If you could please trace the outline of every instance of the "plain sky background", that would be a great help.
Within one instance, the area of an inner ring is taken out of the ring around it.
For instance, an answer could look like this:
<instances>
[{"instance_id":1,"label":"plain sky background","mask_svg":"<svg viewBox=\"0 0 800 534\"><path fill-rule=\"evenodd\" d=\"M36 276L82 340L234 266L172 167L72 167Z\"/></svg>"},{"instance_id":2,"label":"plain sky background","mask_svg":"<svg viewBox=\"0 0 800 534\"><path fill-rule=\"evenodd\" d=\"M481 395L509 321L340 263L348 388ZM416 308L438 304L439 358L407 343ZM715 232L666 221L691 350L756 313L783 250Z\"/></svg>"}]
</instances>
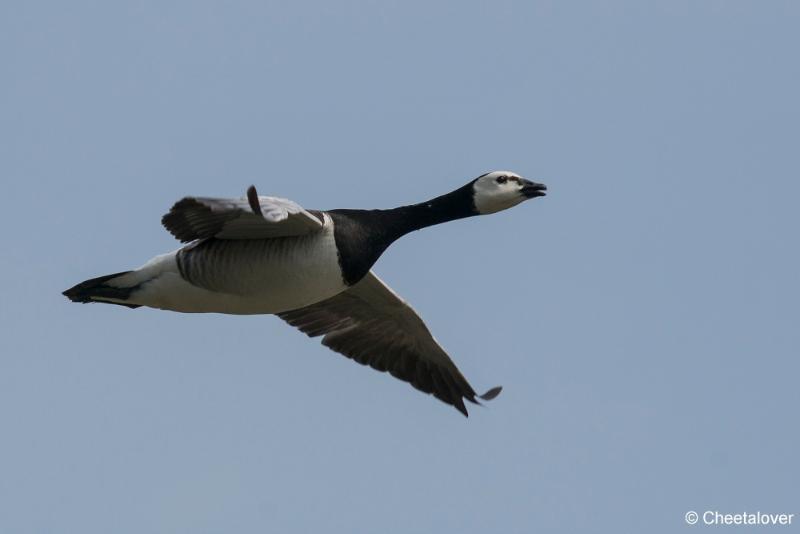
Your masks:
<instances>
[{"instance_id":1,"label":"plain sky background","mask_svg":"<svg viewBox=\"0 0 800 534\"><path fill-rule=\"evenodd\" d=\"M796 2L210 2L206 1L72 2L7 1L0 3L0 165L3 239L0 356L0 533L367 533L700 532L715 527L685 525L686 511L799 513L800 301L800 9ZM469 219L415 233L392 246L375 267L378 274L413 304L477 390L503 384L503 395L465 419L453 409L393 379L340 357L270 316L183 315L146 309L71 304L59 292L83 279L131 268L178 245L160 226L160 216L183 195L242 196L248 184L311 208L389 207L436 197L492 169L510 169L549 186L550 195L494 216ZM798 531L799 521L771 532Z\"/></svg>"}]
</instances>

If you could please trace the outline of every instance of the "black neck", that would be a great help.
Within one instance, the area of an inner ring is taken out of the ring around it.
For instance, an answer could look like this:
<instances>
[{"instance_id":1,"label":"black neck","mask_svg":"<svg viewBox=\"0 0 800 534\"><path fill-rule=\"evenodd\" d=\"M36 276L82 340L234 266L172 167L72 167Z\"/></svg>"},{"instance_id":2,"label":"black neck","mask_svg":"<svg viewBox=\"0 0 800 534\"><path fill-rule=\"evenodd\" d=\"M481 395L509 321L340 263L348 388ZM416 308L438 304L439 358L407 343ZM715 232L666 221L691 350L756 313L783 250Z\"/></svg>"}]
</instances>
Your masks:
<instances>
[{"instance_id":1,"label":"black neck","mask_svg":"<svg viewBox=\"0 0 800 534\"><path fill-rule=\"evenodd\" d=\"M409 233L426 227L478 214L473 201L473 184L469 183L459 189L425 202L386 210L359 210L341 209L328 212L334 219L335 236L345 279L350 284L354 283L364 276L383 252L392 242Z\"/></svg>"},{"instance_id":2,"label":"black neck","mask_svg":"<svg viewBox=\"0 0 800 534\"><path fill-rule=\"evenodd\" d=\"M472 184L470 183L456 190L425 202L386 210L376 210L372 212L375 218L384 228L389 239L393 241L411 232L434 225L471 216L478 214L474 205Z\"/></svg>"}]
</instances>

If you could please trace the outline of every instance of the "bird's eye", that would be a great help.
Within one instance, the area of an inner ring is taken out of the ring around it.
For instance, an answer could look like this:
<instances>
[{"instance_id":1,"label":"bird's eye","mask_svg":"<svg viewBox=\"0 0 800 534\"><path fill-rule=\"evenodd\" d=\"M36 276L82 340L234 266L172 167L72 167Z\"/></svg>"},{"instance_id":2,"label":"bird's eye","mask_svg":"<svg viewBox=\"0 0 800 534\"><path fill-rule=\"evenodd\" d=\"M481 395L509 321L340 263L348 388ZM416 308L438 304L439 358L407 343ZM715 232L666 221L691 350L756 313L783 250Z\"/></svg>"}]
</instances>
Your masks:
<instances>
[{"instance_id":1,"label":"bird's eye","mask_svg":"<svg viewBox=\"0 0 800 534\"><path fill-rule=\"evenodd\" d=\"M507 179L507 177L505 176L500 176L496 178L496 182L500 184L502 184L506 183Z\"/></svg>"}]
</instances>

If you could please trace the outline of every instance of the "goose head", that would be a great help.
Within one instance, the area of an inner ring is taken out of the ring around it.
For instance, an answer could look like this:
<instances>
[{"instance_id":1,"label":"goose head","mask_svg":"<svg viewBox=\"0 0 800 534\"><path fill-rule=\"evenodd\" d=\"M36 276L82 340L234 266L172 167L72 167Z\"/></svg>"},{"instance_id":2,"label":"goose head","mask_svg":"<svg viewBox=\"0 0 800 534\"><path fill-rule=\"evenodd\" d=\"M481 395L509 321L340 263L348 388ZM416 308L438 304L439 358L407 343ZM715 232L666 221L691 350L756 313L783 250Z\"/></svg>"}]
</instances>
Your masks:
<instances>
[{"instance_id":1,"label":"goose head","mask_svg":"<svg viewBox=\"0 0 800 534\"><path fill-rule=\"evenodd\" d=\"M510 208L526 200L545 195L547 187L543 184L533 182L523 178L518 174L508 171L494 171L483 175L474 180L472 184L473 201L478 214L486 214L493 213Z\"/></svg>"}]
</instances>

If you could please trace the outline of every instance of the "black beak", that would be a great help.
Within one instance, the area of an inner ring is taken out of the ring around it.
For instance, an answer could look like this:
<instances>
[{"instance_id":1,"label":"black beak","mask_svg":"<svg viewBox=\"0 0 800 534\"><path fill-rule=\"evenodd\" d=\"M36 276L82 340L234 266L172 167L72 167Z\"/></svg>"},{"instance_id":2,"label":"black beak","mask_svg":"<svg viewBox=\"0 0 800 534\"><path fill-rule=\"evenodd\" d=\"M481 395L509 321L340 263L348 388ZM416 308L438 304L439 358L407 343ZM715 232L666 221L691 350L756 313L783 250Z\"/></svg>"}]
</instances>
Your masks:
<instances>
[{"instance_id":1,"label":"black beak","mask_svg":"<svg viewBox=\"0 0 800 534\"><path fill-rule=\"evenodd\" d=\"M543 184L537 183L524 179L522 181L523 186L521 191L526 198L533 198L547 195L546 194L547 186Z\"/></svg>"}]
</instances>

